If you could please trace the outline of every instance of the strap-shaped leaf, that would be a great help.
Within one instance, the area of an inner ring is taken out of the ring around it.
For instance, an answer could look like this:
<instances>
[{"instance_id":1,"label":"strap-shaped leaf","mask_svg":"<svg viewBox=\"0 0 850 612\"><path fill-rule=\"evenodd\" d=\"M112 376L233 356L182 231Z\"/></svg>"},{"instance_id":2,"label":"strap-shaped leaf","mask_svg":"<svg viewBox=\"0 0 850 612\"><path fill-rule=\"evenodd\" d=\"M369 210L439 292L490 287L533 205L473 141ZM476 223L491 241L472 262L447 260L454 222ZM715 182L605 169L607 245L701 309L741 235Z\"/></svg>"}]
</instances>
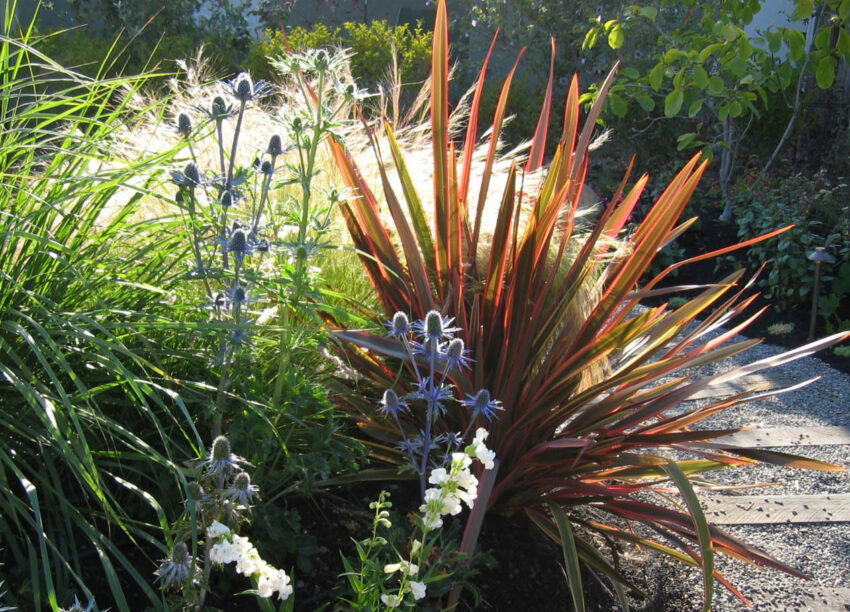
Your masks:
<instances>
[{"instance_id":1,"label":"strap-shaped leaf","mask_svg":"<svg viewBox=\"0 0 850 612\"><path fill-rule=\"evenodd\" d=\"M578 554L572 529L568 518L560 506L551 503L547 505L556 523L559 533L563 554L567 579L570 588L574 609L578 612L584 612L585 605Z\"/></svg>"},{"instance_id":2,"label":"strap-shaped leaf","mask_svg":"<svg viewBox=\"0 0 850 612\"><path fill-rule=\"evenodd\" d=\"M681 493L689 510L697 534L702 557L701 562L703 574L704 594L704 612L711 612L714 590L714 547L706 518L691 484L687 477L675 462L671 460L664 468Z\"/></svg>"},{"instance_id":3,"label":"strap-shaped leaf","mask_svg":"<svg viewBox=\"0 0 850 612\"><path fill-rule=\"evenodd\" d=\"M542 106L525 169L527 173L538 169L543 165L551 107L554 83L554 71L556 55L556 43L554 37L550 37L551 53L550 65L548 81L543 101Z\"/></svg>"}]
</instances>

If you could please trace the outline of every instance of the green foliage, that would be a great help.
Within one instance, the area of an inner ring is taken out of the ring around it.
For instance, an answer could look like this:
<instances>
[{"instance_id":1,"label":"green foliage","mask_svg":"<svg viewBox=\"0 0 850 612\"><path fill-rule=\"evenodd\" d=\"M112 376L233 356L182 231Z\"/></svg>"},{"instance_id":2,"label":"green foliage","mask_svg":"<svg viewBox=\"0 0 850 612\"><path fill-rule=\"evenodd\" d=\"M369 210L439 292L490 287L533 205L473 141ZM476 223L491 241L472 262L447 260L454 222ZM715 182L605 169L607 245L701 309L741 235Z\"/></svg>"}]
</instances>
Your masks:
<instances>
[{"instance_id":1,"label":"green foliage","mask_svg":"<svg viewBox=\"0 0 850 612\"><path fill-rule=\"evenodd\" d=\"M168 312L163 296L174 286L173 255L182 253L185 246L164 232L152 241L157 225L133 222L145 194L175 151L125 161L112 154L117 134L163 112L163 101L139 109L130 104L149 75L96 82L70 73L27 45L34 40L31 28L12 38L14 3L7 3L0 52L0 175L4 186L0 194L0 297L1 403L0 426L2 540L8 581L16 586L8 601L28 609L53 609L70 602L73 591L91 599L91 587L85 583L83 550L94 550L116 610L131 610L122 581L132 581L143 599L156 606L160 599L132 562L124 544L156 543L167 517L157 500L183 488L179 462L198 449L200 440L188 410L149 347L167 326Z\"/></svg>"},{"instance_id":2,"label":"green foliage","mask_svg":"<svg viewBox=\"0 0 850 612\"><path fill-rule=\"evenodd\" d=\"M742 205L736 217L739 239L745 240L793 223L793 228L779 236L752 247L747 253L748 265L756 267L765 261L767 265L759 283L764 289L765 297L784 309L809 306L814 282L814 263L807 258L816 247L826 247L841 260L846 260L850 252L850 226L843 211L848 193L847 185L831 179L823 172L813 175L795 174L785 178L765 181ZM835 314L848 287L840 275L831 283L830 266L825 266L821 285L827 290L822 293L821 313L826 319Z\"/></svg>"},{"instance_id":3,"label":"green foliage","mask_svg":"<svg viewBox=\"0 0 850 612\"><path fill-rule=\"evenodd\" d=\"M475 567L481 560L481 554L469 561L457 548L459 534L456 526L435 530L423 529L419 520L411 530L408 517L395 511L386 491L382 491L377 500L368 505L374 511L370 537L354 542L356 558L343 557L346 583L338 598L353 610L364 612L394 607L392 598L399 598L402 607L420 610L436 610L435 603L457 586L469 587L477 602L479 594L470 579L478 572Z\"/></svg>"},{"instance_id":4,"label":"green foliage","mask_svg":"<svg viewBox=\"0 0 850 612\"><path fill-rule=\"evenodd\" d=\"M413 27L408 25L390 26L384 21L373 21L368 24L348 22L341 28L330 29L320 22L311 29L297 27L288 32L286 36L293 51L300 52L312 49L323 49L330 50L341 47L350 49L353 53L350 62L351 75L361 86L376 89L378 85L388 80L393 61L397 61L399 82L408 93L407 98L419 89L427 77L430 58L431 33L423 30L421 22ZM268 29L261 40L254 44L249 62L252 72L262 76L274 76L269 59L286 55L287 51L283 33Z\"/></svg>"}]
</instances>

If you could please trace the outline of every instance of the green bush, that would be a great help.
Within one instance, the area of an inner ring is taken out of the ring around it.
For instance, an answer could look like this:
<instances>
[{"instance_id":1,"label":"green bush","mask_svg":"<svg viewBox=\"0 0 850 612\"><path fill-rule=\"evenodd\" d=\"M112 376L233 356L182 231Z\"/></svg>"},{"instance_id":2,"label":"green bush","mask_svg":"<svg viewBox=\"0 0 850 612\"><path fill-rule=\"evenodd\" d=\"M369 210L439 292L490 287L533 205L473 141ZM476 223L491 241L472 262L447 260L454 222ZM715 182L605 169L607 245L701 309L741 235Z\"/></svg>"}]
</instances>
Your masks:
<instances>
[{"instance_id":1,"label":"green bush","mask_svg":"<svg viewBox=\"0 0 850 612\"><path fill-rule=\"evenodd\" d=\"M766 297L783 309L806 306L810 303L814 271L813 264L807 257L817 247L826 247L834 255L845 260L850 252L850 222L842 205L848 194L847 185L831 179L824 172L813 175L795 174L785 178L768 180L753 194L739 204L739 211L736 218L739 238L745 240L790 224L795 226L772 240L753 246L748 253L748 261L751 267L757 267L766 261L767 265L760 281ZM824 280L828 284L832 279L827 268ZM826 289L828 305L837 301L829 299L829 284ZM839 282L836 289L844 287Z\"/></svg>"},{"instance_id":2,"label":"green bush","mask_svg":"<svg viewBox=\"0 0 850 612\"><path fill-rule=\"evenodd\" d=\"M391 26L385 21L374 21L368 24L348 22L341 28L330 29L323 24L318 24L311 29L295 28L286 35L293 51L302 52L310 49L344 47L350 48L354 55L350 61L351 74L361 86L373 89L380 83L386 81L395 53L401 83L405 85L404 96L409 99L426 79L429 73L431 52L431 33L424 30L420 21L414 28L407 25ZM270 78L275 76L268 59L287 54L284 36L281 32L266 30L263 37L252 46L248 63L251 73L263 78Z\"/></svg>"}]
</instances>

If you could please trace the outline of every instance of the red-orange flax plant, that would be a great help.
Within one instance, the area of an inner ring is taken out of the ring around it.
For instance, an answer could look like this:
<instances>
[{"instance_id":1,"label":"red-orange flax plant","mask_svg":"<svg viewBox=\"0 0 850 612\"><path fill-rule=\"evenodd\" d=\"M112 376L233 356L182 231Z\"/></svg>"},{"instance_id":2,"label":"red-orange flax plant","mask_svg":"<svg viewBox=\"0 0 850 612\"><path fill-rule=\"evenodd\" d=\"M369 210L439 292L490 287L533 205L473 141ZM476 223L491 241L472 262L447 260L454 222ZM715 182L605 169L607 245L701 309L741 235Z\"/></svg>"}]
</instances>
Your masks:
<instances>
[{"instance_id":1,"label":"red-orange flax plant","mask_svg":"<svg viewBox=\"0 0 850 612\"><path fill-rule=\"evenodd\" d=\"M752 301L741 271L697 289L681 307L638 307L642 299L669 291L655 288L679 263L637 288L659 249L684 231L693 221L677 224L707 165L696 156L684 165L633 232L623 231L649 178L645 175L630 184L629 173L592 225L577 216L588 165L588 153L599 110L617 69L611 72L580 127L579 86L574 77L567 96L563 131L536 195L524 196L517 161L510 166L487 250L483 248L482 222L513 73L509 73L497 104L479 190L471 189L472 158L477 142L478 108L490 55L485 60L473 99L463 148L459 153L449 136L448 37L445 1L439 4L433 40L431 118L433 153L433 217L430 223L390 124L383 125L401 191L392 188L386 164L381 165L382 201L368 188L349 153L338 143L332 144L335 159L354 197L341 206L345 220L388 320L399 310L418 319L434 308L454 318L473 359L470 369L451 374L462 393L484 388L503 403L503 413L490 425L489 444L499 460L496 478L484 479L462 545L468 552L474 547L483 512L523 513L563 545L568 578L577 608L583 608L578 560L623 586L634 588L593 545L589 533L643 544L702 570L706 607L710 607L715 579L743 598L714 568L715 551L798 575L798 571L706 523L690 480L699 474L729 466L764 462L822 471L842 468L778 453L711 443L732 430L694 429L701 420L751 398L750 391L697 406L684 403L696 393L816 351L847 336L835 335L788 353L721 374L694 378L693 368L737 355L760 341L733 339L754 317L734 323ZM411 367L395 338L361 332L342 332L339 336L353 344L346 358L382 390L394 386L400 368ZM378 458L401 460L396 427L378 416L375 398L349 398L347 405L356 415ZM542 165L552 94L552 72L524 171L536 171ZM458 407L439 421L445 432L467 431L469 413ZM684 498L679 511L653 492L672 485ZM718 256L775 235L780 231L689 260ZM412 410L403 424L414 433L423 427L422 417ZM390 209L392 227L378 214L381 201ZM730 331L708 336L721 325Z\"/></svg>"}]
</instances>

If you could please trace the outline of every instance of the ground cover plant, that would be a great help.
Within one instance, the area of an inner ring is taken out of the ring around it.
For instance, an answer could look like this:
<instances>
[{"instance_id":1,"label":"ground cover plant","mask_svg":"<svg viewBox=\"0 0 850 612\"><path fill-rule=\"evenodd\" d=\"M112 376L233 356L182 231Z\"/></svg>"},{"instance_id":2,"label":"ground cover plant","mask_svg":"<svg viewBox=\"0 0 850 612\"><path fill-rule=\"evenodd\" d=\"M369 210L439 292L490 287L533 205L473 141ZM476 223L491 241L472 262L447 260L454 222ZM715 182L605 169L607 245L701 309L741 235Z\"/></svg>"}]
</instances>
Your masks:
<instances>
[{"instance_id":1,"label":"ground cover plant","mask_svg":"<svg viewBox=\"0 0 850 612\"><path fill-rule=\"evenodd\" d=\"M399 312L418 317L433 309L455 319L470 353L471 369L446 375L467 394L484 387L503 403L502 417L491 426L489 439L499 460L495 478L485 483L473 512L523 513L563 544L565 564L576 607L582 609L579 560L611 579L619 592L632 587L591 543L590 533L644 545L702 570L706 609L710 609L715 580L740 595L713 567L715 551L797 575L792 567L730 537L705 521L692 485L713 469L762 461L811 469L834 470L842 468L783 454L711 444L711 439L730 433L693 428L713 413L745 401L753 392L698 408L678 409L680 403L701 389L801 357L847 337L841 334L731 372L694 380L684 370L742 352L758 340L726 343L752 319L733 324L751 302L742 270L713 284L686 288L696 294L675 308L636 309L642 299L672 291L654 289L670 272L687 262L674 263L638 290L637 284L660 247L685 231L692 221L676 225L707 164L694 157L679 171L640 224L628 236L621 233L648 179L642 176L630 186L628 175L595 222L582 227L576 217L588 163L587 154L599 109L616 71L610 74L580 129L578 82L574 80L567 97L563 131L538 193L523 195L516 161L511 167L504 193L495 195L498 206L490 253L481 260L481 228L504 110L514 72L509 72L492 126L487 160L477 195L470 183L470 160L477 141L477 111L487 67L486 59L472 104L465 142L456 149L449 137L447 11L443 1L439 4L432 57L431 132L433 151L433 224L389 124L383 125L401 189L391 185L388 165L382 175L382 197L375 196L342 145L336 144L334 152L350 188L359 195L342 204L344 217L387 317ZM362 332L342 332L339 337L366 350L351 350L347 357L383 389L391 385L405 351L395 339ZM368 401L347 402L383 458L402 457L395 428L381 420ZM525 169L529 173L541 167L552 89L551 81ZM479 413L447 412L443 434L461 431L485 420ZM411 412L399 420L404 431L429 430L430 419ZM779 231L693 259L698 260L720 255L776 235ZM477 520L471 520L461 549L473 550ZM731 331L712 341L703 338L708 331L732 323ZM673 486L683 498L678 508L669 507L666 495ZM393 228L379 215L381 201L389 208ZM647 525L655 536L633 532L631 523ZM677 460L671 450L690 457Z\"/></svg>"}]
</instances>

